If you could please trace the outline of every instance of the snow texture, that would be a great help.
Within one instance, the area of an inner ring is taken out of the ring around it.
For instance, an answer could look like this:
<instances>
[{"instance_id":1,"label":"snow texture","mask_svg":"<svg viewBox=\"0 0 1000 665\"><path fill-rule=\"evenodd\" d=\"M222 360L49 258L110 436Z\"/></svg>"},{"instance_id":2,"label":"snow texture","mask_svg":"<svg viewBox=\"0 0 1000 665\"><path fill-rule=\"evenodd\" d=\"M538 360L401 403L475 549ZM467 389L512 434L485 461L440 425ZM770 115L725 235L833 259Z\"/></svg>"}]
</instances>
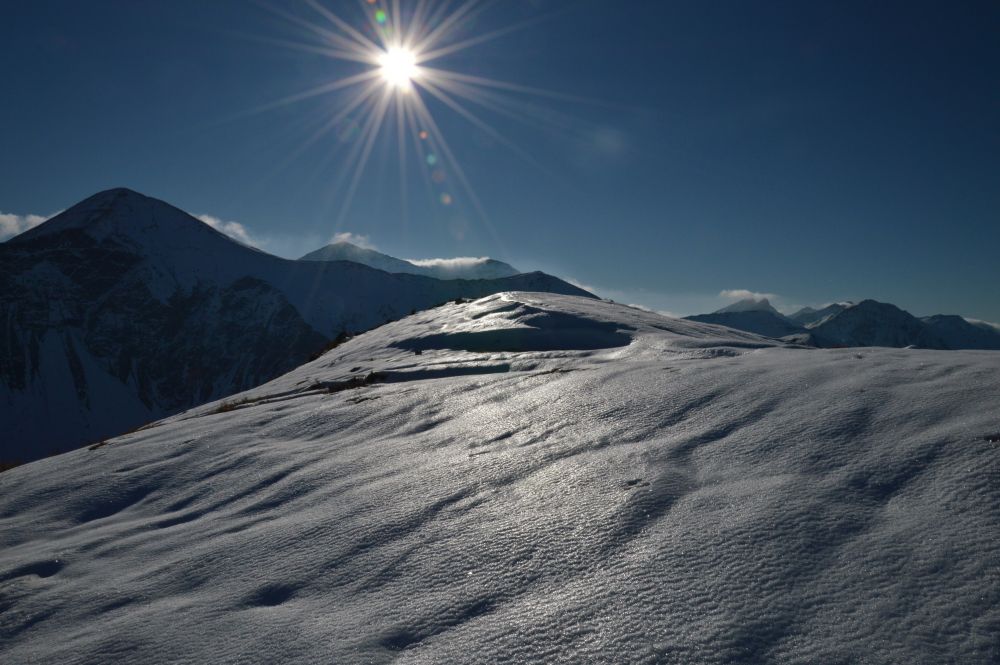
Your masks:
<instances>
[{"instance_id":1,"label":"snow texture","mask_svg":"<svg viewBox=\"0 0 1000 665\"><path fill-rule=\"evenodd\" d=\"M539 663L994 663L1000 661L1000 354L984 351L792 348L752 335L585 298L508 292L465 304L449 304L378 328L255 390L177 415L128 436L0 473L0 662L9 663Z\"/></svg>"}]
</instances>

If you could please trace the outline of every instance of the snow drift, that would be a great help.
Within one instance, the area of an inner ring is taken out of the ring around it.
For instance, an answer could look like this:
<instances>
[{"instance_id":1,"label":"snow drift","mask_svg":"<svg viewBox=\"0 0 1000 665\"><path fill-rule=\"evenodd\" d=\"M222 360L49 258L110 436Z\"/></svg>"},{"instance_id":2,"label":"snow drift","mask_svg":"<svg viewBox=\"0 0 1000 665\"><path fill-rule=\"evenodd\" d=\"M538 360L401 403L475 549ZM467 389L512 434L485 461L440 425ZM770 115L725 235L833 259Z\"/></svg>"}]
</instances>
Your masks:
<instances>
[{"instance_id":1,"label":"snow drift","mask_svg":"<svg viewBox=\"0 0 1000 665\"><path fill-rule=\"evenodd\" d=\"M792 348L749 334L582 298L530 293L509 293L426 311L374 330L257 389L177 415L135 433L0 474L0 661L12 663L241 662L471 663L475 662L786 663L991 663L1000 658L1000 491L1000 354L976 351Z\"/></svg>"}]
</instances>

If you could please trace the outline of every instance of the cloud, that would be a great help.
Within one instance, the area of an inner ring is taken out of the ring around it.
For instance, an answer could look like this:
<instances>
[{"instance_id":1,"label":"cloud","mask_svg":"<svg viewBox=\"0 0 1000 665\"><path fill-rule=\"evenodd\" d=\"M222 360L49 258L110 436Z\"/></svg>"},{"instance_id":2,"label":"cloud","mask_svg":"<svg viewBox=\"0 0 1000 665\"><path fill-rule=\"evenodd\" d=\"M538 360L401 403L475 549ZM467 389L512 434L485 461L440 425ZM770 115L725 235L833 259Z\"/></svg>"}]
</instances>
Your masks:
<instances>
[{"instance_id":1,"label":"cloud","mask_svg":"<svg viewBox=\"0 0 1000 665\"><path fill-rule=\"evenodd\" d=\"M724 298L740 300L750 299L759 301L765 299L773 300L780 298L776 294L755 292L744 289L728 289L720 291L719 296Z\"/></svg>"},{"instance_id":2,"label":"cloud","mask_svg":"<svg viewBox=\"0 0 1000 665\"><path fill-rule=\"evenodd\" d=\"M4 241L23 232L35 227L60 213L56 213L46 216L33 214L21 215L0 212L0 241Z\"/></svg>"},{"instance_id":3,"label":"cloud","mask_svg":"<svg viewBox=\"0 0 1000 665\"><path fill-rule=\"evenodd\" d=\"M452 270L478 266L483 264L491 259L488 257L456 257L452 258L412 259L407 259L408 262L420 267L439 268L445 270Z\"/></svg>"},{"instance_id":4,"label":"cloud","mask_svg":"<svg viewBox=\"0 0 1000 665\"><path fill-rule=\"evenodd\" d=\"M597 292L607 293L609 290L590 285L573 278L562 278L567 282L578 288L582 289L596 295L601 295Z\"/></svg>"},{"instance_id":5,"label":"cloud","mask_svg":"<svg viewBox=\"0 0 1000 665\"><path fill-rule=\"evenodd\" d=\"M246 245L256 246L257 244L244 225L234 221L225 221L213 216L205 214L200 214L195 217L215 229Z\"/></svg>"},{"instance_id":6,"label":"cloud","mask_svg":"<svg viewBox=\"0 0 1000 665\"><path fill-rule=\"evenodd\" d=\"M987 326L993 328L998 332L1000 332L1000 324L974 318L964 317L966 321L974 325Z\"/></svg>"},{"instance_id":7,"label":"cloud","mask_svg":"<svg viewBox=\"0 0 1000 665\"><path fill-rule=\"evenodd\" d=\"M632 303L627 306L638 309L646 312L658 314L665 317L674 318L680 318L677 314L672 312L668 310L657 310L647 306L640 304Z\"/></svg>"},{"instance_id":8,"label":"cloud","mask_svg":"<svg viewBox=\"0 0 1000 665\"><path fill-rule=\"evenodd\" d=\"M338 232L331 237L330 243L346 242L355 245L364 249L375 250L376 248L367 235L356 234L351 232Z\"/></svg>"}]
</instances>

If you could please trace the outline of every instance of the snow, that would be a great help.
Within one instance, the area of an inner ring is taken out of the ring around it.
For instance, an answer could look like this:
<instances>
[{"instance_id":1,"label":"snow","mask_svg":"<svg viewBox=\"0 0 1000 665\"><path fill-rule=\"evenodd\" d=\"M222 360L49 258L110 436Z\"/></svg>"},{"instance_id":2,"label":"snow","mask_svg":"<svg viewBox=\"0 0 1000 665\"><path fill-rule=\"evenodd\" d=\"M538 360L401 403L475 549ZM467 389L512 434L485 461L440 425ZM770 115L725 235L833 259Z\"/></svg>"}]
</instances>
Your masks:
<instances>
[{"instance_id":1,"label":"snow","mask_svg":"<svg viewBox=\"0 0 1000 665\"><path fill-rule=\"evenodd\" d=\"M1000 660L1000 494L997 490L1000 381L1000 354L987 351L792 348L754 335L583 298L533 293L507 293L464 304L445 305L378 328L255 390L178 415L90 450L76 451L0 473L0 661L7 663L257 662L461 663L470 662L790 663L988 663Z\"/></svg>"},{"instance_id":2,"label":"snow","mask_svg":"<svg viewBox=\"0 0 1000 665\"><path fill-rule=\"evenodd\" d=\"M39 346L37 376L23 391L14 389L0 381L0 431L4 440L0 450L0 459L7 461L30 459L63 452L66 448L59 444L67 440L94 441L109 432L130 430L166 414L164 409L148 407L140 401L135 385L123 383L111 374L102 363L89 352L78 334L67 332L61 335L50 330L43 336ZM90 408L95 401L100 408ZM23 441L31 445L17 445Z\"/></svg>"}]
</instances>

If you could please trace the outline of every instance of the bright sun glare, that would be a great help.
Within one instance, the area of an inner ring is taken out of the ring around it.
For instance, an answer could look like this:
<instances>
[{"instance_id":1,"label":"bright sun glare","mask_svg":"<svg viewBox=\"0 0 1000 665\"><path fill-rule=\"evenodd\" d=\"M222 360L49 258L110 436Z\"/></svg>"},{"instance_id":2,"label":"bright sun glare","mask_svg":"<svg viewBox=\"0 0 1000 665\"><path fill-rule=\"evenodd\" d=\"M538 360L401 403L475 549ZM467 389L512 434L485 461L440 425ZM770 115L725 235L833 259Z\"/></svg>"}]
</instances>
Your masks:
<instances>
[{"instance_id":1,"label":"bright sun glare","mask_svg":"<svg viewBox=\"0 0 1000 665\"><path fill-rule=\"evenodd\" d=\"M392 47L378 56L378 61L380 74L385 82L391 87L401 91L410 90L412 81L418 75L418 69L416 63L416 55L410 50L399 47Z\"/></svg>"},{"instance_id":2,"label":"bright sun glare","mask_svg":"<svg viewBox=\"0 0 1000 665\"><path fill-rule=\"evenodd\" d=\"M541 98L571 100L562 94L439 67L440 60L536 23L535 19L485 32L475 31L475 26L491 2L479 0L366 0L361 5L366 21L354 22L337 14L326 5L351 5L324 0L300 0L315 12L317 20L309 20L274 3L264 5L269 11L304 30L305 40L277 43L359 66L356 71L263 106L259 110L271 109L318 96L336 95L335 104L321 107L328 115L292 155L298 155L329 132L336 133L338 149L328 154L343 165L330 187L341 201L338 223L343 222L380 137L395 135L399 162L400 196L406 210L408 154L411 150L422 172L429 199L446 208L457 206L460 192L465 203L453 218L464 219L466 206L471 205L482 222L489 227L488 216L426 102L432 99L455 112L499 145L503 145L534 165L534 159L479 115L476 107L547 130L563 130L578 123L549 106L523 98L529 95Z\"/></svg>"}]
</instances>

